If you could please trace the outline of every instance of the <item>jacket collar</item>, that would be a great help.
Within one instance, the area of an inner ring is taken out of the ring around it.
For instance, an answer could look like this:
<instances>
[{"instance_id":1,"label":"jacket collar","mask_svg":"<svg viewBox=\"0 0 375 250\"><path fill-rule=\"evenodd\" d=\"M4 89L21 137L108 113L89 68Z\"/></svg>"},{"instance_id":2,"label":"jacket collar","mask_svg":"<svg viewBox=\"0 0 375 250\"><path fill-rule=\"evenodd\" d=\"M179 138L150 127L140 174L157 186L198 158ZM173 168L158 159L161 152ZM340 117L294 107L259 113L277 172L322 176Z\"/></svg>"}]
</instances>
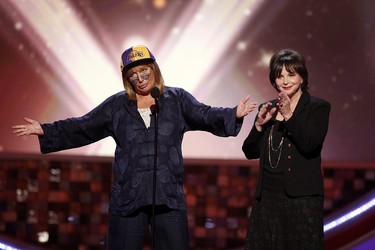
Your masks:
<instances>
[{"instance_id":1,"label":"jacket collar","mask_svg":"<svg viewBox=\"0 0 375 250\"><path fill-rule=\"evenodd\" d=\"M303 91L301 96L293 113L296 114L297 114L304 110L305 108L305 107L309 101L310 100L310 96L309 92L305 90L306 91Z\"/></svg>"}]
</instances>

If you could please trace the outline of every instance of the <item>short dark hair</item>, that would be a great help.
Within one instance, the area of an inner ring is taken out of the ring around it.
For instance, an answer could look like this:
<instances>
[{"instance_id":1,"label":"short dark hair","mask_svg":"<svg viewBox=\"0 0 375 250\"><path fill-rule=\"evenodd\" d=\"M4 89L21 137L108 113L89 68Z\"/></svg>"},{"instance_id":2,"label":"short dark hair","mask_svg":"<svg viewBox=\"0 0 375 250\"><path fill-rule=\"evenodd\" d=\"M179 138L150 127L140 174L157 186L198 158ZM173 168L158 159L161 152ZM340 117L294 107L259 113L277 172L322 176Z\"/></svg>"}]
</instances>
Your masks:
<instances>
[{"instance_id":1,"label":"short dark hair","mask_svg":"<svg viewBox=\"0 0 375 250\"><path fill-rule=\"evenodd\" d=\"M283 49L278 52L274 54L270 60L269 68L270 70L269 75L269 79L273 87L278 91L277 87L275 82L276 78L280 76L283 66L284 66L287 71L291 73L298 73L303 80L301 87L302 92L303 91L308 89L308 71L306 66L304 57L298 52L291 49Z\"/></svg>"}]
</instances>

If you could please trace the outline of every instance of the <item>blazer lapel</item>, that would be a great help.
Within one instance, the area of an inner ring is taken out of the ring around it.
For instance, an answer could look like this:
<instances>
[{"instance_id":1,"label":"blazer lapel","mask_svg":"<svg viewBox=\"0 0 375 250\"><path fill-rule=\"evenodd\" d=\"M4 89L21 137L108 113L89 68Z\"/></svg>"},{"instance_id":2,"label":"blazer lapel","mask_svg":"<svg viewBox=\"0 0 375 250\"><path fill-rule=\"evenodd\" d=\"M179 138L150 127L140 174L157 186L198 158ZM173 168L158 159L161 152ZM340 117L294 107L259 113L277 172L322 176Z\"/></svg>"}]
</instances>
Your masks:
<instances>
[{"instance_id":1,"label":"blazer lapel","mask_svg":"<svg viewBox=\"0 0 375 250\"><path fill-rule=\"evenodd\" d=\"M303 92L301 96L293 113L294 114L296 115L301 112L305 109L305 107L309 101L310 97L310 95L307 91L303 91Z\"/></svg>"}]
</instances>

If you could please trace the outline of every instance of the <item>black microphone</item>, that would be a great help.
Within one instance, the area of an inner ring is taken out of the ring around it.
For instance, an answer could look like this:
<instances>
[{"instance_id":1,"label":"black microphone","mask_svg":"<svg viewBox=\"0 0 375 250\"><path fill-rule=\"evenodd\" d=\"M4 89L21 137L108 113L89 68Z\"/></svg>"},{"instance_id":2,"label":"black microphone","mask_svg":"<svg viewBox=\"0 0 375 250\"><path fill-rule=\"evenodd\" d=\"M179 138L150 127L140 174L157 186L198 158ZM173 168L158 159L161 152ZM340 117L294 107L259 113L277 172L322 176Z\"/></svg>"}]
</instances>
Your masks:
<instances>
[{"instance_id":1,"label":"black microphone","mask_svg":"<svg viewBox=\"0 0 375 250\"><path fill-rule=\"evenodd\" d=\"M155 249L155 230L156 226L155 221L155 210L156 188L156 178L157 164L158 140L158 114L159 110L158 103L158 99L160 95L160 90L158 87L154 86L151 90L150 92L151 96L155 99L155 105L151 106L151 110L152 114L154 117L155 134L154 149L154 156L153 177L153 182L152 191L153 193L152 200L152 249Z\"/></svg>"},{"instance_id":2,"label":"black microphone","mask_svg":"<svg viewBox=\"0 0 375 250\"><path fill-rule=\"evenodd\" d=\"M155 88L154 86L151 90L151 96L155 99L156 99L160 96L160 92L159 88L155 86Z\"/></svg>"},{"instance_id":3,"label":"black microphone","mask_svg":"<svg viewBox=\"0 0 375 250\"><path fill-rule=\"evenodd\" d=\"M150 92L152 97L155 99L155 105L151 106L151 110L152 114L156 115L159 111L158 102L158 97L160 96L160 92L159 88L155 86L155 87L152 88Z\"/></svg>"}]
</instances>

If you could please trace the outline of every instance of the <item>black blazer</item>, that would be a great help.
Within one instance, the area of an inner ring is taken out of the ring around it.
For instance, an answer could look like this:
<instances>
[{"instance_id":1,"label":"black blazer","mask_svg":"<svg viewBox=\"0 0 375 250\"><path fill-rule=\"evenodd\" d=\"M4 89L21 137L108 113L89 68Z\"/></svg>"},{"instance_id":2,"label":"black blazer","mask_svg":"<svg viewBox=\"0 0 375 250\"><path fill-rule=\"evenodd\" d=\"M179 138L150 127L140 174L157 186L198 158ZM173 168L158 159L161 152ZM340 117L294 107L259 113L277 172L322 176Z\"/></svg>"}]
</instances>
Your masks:
<instances>
[{"instance_id":1,"label":"black blazer","mask_svg":"<svg viewBox=\"0 0 375 250\"><path fill-rule=\"evenodd\" d=\"M329 117L331 106L329 102L312 96L305 90L301 96L292 116L288 121L282 121L286 128L286 139L283 146L280 162L280 166L284 166L285 188L287 194L294 197L312 195L319 195L323 196L323 178L321 166L321 152L328 129ZM254 125L243 144L242 149L248 159L260 159L260 171L255 195L258 200L261 196L263 169L264 165L264 161L268 160L268 149L267 151L268 136L271 128L272 122L268 122L263 128L262 132L258 132ZM271 101L274 107L278 101L276 99ZM273 119L277 116L275 112Z\"/></svg>"}]
</instances>

